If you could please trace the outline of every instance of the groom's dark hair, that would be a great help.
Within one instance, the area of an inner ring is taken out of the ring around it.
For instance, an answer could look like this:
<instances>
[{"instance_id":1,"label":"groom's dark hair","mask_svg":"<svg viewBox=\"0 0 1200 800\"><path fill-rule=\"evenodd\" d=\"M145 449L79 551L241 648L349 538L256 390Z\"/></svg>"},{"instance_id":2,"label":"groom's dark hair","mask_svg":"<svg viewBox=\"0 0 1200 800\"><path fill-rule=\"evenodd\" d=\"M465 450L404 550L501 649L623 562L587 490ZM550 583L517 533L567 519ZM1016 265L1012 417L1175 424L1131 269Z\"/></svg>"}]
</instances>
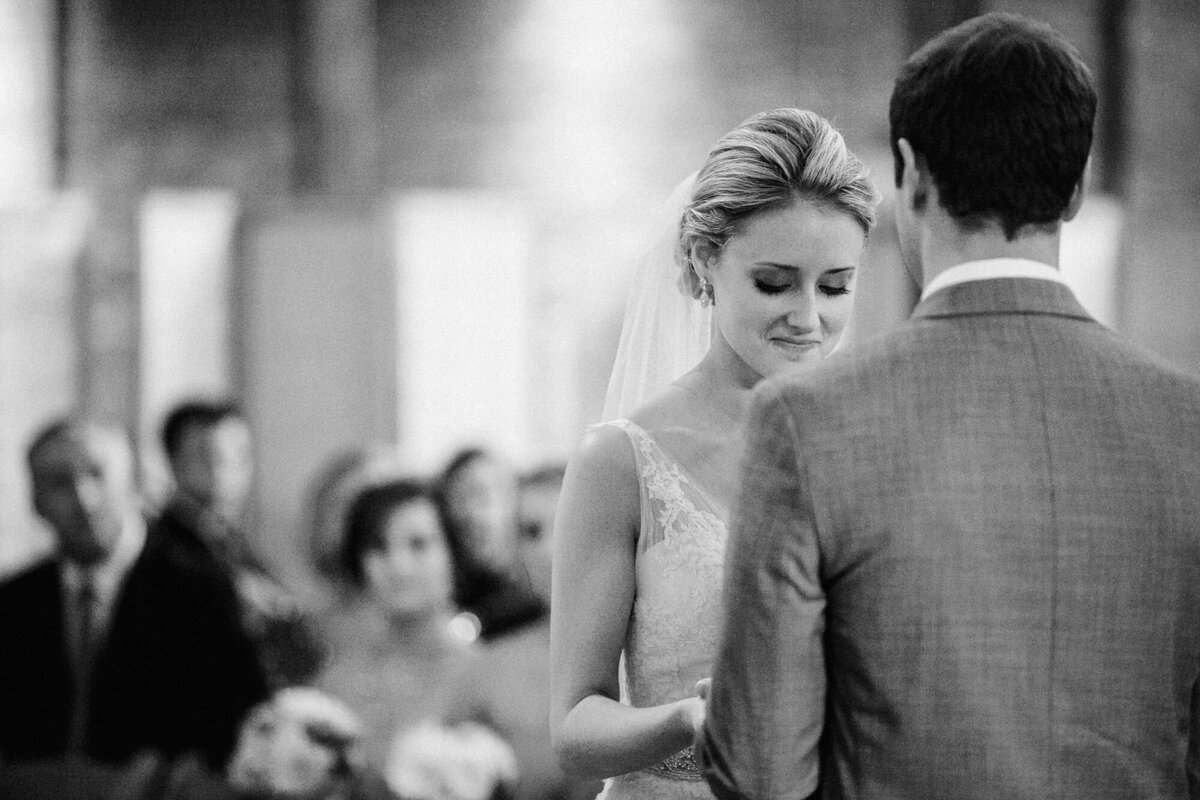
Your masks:
<instances>
[{"instance_id":1,"label":"groom's dark hair","mask_svg":"<svg viewBox=\"0 0 1200 800\"><path fill-rule=\"evenodd\" d=\"M1024 225L1056 227L1083 175L1091 145L1097 100L1093 77L1073 46L1049 26L1009 13L991 13L971 19L934 37L907 60L897 77L890 104L890 134L898 186L904 169L897 142L904 137L931 173L941 206L966 229L980 229L991 221L998 221L1010 241Z\"/></svg>"}]
</instances>

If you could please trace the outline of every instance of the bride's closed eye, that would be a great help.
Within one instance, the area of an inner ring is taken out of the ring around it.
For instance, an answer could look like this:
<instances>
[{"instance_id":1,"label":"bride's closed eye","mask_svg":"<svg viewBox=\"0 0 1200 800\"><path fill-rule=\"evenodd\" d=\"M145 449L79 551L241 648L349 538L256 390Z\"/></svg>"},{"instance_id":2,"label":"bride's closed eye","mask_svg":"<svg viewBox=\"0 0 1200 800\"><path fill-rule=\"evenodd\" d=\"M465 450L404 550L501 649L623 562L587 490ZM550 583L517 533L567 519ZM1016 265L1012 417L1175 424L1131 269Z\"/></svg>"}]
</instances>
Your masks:
<instances>
[{"instance_id":1,"label":"bride's closed eye","mask_svg":"<svg viewBox=\"0 0 1200 800\"><path fill-rule=\"evenodd\" d=\"M837 296L850 294L855 272L853 268L844 268L824 275L824 280L818 285L821 292L828 296Z\"/></svg>"},{"instance_id":2,"label":"bride's closed eye","mask_svg":"<svg viewBox=\"0 0 1200 800\"><path fill-rule=\"evenodd\" d=\"M783 293L793 288L796 284L797 274L795 268L785 268L768 264L762 264L759 269L755 269L751 273L755 288L763 294L772 295Z\"/></svg>"},{"instance_id":3,"label":"bride's closed eye","mask_svg":"<svg viewBox=\"0 0 1200 800\"><path fill-rule=\"evenodd\" d=\"M783 293L794 287L795 281L788 279L777 279L755 278L754 283L756 289L763 294L772 295ZM840 274L831 281L818 284L818 290L827 296L849 295L852 275Z\"/></svg>"},{"instance_id":4,"label":"bride's closed eye","mask_svg":"<svg viewBox=\"0 0 1200 800\"><path fill-rule=\"evenodd\" d=\"M782 283L777 283L756 279L754 283L756 288L761 292L769 295L778 294L788 290L792 285L790 281Z\"/></svg>"}]
</instances>

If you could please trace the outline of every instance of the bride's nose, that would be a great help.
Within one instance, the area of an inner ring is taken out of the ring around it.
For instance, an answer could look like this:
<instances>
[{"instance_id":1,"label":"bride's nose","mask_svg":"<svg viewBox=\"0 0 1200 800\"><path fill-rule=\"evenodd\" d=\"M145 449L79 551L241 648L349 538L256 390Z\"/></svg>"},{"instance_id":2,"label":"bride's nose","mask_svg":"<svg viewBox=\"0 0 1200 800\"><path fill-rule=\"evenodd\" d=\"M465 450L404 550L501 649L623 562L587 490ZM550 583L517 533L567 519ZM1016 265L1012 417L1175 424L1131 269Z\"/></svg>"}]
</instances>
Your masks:
<instances>
[{"instance_id":1,"label":"bride's nose","mask_svg":"<svg viewBox=\"0 0 1200 800\"><path fill-rule=\"evenodd\" d=\"M794 304L786 316L786 321L789 326L800 330L809 331L816 330L820 325L815 294L812 290L799 293Z\"/></svg>"}]
</instances>

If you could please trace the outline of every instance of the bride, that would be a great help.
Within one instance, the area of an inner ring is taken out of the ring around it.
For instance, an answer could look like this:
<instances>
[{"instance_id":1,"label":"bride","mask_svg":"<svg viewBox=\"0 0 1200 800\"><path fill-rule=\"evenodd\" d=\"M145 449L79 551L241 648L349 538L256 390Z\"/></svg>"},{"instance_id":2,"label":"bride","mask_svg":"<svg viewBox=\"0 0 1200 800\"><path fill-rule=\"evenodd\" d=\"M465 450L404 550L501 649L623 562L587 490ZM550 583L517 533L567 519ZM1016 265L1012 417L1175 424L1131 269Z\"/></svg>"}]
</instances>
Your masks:
<instances>
[{"instance_id":1,"label":"bride","mask_svg":"<svg viewBox=\"0 0 1200 800\"><path fill-rule=\"evenodd\" d=\"M824 357L836 346L850 316L856 275L878 199L864 167L826 120L809 111L781 109L753 116L716 143L672 219L667 252L644 263L643 286L631 302L606 406L606 422L589 429L568 468L556 522L552 606L552 734L561 763L570 772L609 778L605 798L710 798L689 747L704 718L706 685L717 644L725 541L751 392L758 380Z\"/></svg>"}]
</instances>

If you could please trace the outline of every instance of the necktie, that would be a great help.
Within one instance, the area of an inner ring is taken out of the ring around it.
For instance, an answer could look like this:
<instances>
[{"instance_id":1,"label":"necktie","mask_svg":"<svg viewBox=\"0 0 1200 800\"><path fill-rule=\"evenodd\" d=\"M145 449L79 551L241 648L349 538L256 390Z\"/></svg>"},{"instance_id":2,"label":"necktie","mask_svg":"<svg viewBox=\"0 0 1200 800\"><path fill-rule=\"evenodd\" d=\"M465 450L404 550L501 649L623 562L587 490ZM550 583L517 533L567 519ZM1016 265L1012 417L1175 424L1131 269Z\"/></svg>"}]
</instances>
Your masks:
<instances>
[{"instance_id":1,"label":"necktie","mask_svg":"<svg viewBox=\"0 0 1200 800\"><path fill-rule=\"evenodd\" d=\"M93 577L85 572L76 590L74 609L77 635L77 653L75 692L68 747L71 752L82 752L85 745L92 665L95 653L97 616L97 596Z\"/></svg>"},{"instance_id":2,"label":"necktie","mask_svg":"<svg viewBox=\"0 0 1200 800\"><path fill-rule=\"evenodd\" d=\"M85 670L90 667L90 663L95 643L96 613L97 594L92 576L84 574L78 588L76 598L76 611L78 623L79 641L79 659L81 668Z\"/></svg>"}]
</instances>

